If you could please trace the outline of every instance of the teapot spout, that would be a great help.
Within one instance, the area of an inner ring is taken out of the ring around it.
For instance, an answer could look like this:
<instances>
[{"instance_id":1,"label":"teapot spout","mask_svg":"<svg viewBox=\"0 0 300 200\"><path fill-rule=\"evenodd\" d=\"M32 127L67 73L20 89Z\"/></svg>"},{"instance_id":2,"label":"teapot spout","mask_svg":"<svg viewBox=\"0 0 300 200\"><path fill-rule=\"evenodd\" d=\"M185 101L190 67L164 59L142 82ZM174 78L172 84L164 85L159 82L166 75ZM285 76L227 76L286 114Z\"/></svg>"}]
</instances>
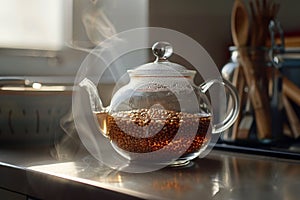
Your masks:
<instances>
[{"instance_id":1,"label":"teapot spout","mask_svg":"<svg viewBox=\"0 0 300 200\"><path fill-rule=\"evenodd\" d=\"M103 106L102 102L98 94L98 92L97 88L94 83L90 80L86 78L84 78L79 84L80 87L84 88L87 92L89 96L90 103L92 111L97 113L98 112L102 112L106 110Z\"/></svg>"}]
</instances>

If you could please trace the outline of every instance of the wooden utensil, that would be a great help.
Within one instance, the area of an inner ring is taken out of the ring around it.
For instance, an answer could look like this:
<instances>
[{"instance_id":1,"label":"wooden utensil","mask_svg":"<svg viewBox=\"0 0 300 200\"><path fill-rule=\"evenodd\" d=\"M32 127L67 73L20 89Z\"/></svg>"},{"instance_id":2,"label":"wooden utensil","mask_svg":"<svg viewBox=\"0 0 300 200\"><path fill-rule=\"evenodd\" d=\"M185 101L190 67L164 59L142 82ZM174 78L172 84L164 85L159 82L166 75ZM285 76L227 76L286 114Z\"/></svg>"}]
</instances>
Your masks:
<instances>
[{"instance_id":1,"label":"wooden utensil","mask_svg":"<svg viewBox=\"0 0 300 200\"><path fill-rule=\"evenodd\" d=\"M298 117L289 101L285 94L282 96L284 108L285 109L289 124L291 128L292 133L294 138L298 138L300 135L300 122Z\"/></svg>"},{"instance_id":2,"label":"wooden utensil","mask_svg":"<svg viewBox=\"0 0 300 200\"><path fill-rule=\"evenodd\" d=\"M271 0L263 0L262 2L258 0L253 0L249 2L252 19L251 32L252 32L251 37L251 45L254 46L265 46L267 38L269 37L269 29L268 31L269 22L275 18L278 12L280 7L278 3L275 3Z\"/></svg>"},{"instance_id":3,"label":"wooden utensil","mask_svg":"<svg viewBox=\"0 0 300 200\"><path fill-rule=\"evenodd\" d=\"M238 122L239 122L235 128L237 128L237 130L233 129L235 132L236 130L236 139L241 139L243 140L248 139L251 129L253 122L254 116L253 118L253 113L251 113L251 103L249 97L248 92L245 92L246 86L245 80L242 68L240 70L240 82L238 86L238 89L241 101L240 106L241 104L241 109L243 110L243 114L241 110L240 113L242 113Z\"/></svg>"},{"instance_id":4,"label":"wooden utensil","mask_svg":"<svg viewBox=\"0 0 300 200\"><path fill-rule=\"evenodd\" d=\"M300 106L300 88L296 85L290 80L286 77L283 77L283 92L285 95L299 106Z\"/></svg>"},{"instance_id":5,"label":"wooden utensil","mask_svg":"<svg viewBox=\"0 0 300 200\"><path fill-rule=\"evenodd\" d=\"M244 90L245 84L243 75L243 71L241 66L238 66L235 71L234 74L232 82L233 84L237 89L240 100L239 110L239 114L232 128L232 132L231 139L234 140L237 138L238 132L239 131L238 128L242 118L242 113L244 105Z\"/></svg>"},{"instance_id":6,"label":"wooden utensil","mask_svg":"<svg viewBox=\"0 0 300 200\"><path fill-rule=\"evenodd\" d=\"M243 47L247 45L248 39L249 30L250 24L248 14L245 6L241 0L235 0L232 10L231 21L231 28L232 38L235 45L235 46L240 47L242 46Z\"/></svg>"},{"instance_id":7,"label":"wooden utensil","mask_svg":"<svg viewBox=\"0 0 300 200\"><path fill-rule=\"evenodd\" d=\"M268 75L269 75L268 79L271 79L272 75L274 73L273 77L274 76L282 76L282 89L283 95L284 95L295 103L299 106L300 106L300 87L299 87L285 76L286 75L280 74L280 73L277 69L273 69L273 73L269 71Z\"/></svg>"},{"instance_id":8,"label":"wooden utensil","mask_svg":"<svg viewBox=\"0 0 300 200\"><path fill-rule=\"evenodd\" d=\"M263 139L271 137L271 126L270 111L268 99L268 94L262 93L259 89L257 82L255 78L255 73L254 66L250 59L248 55L247 49L242 47L248 46L247 45L249 33L249 24L250 26L248 14L245 4L240 0L236 0L234 4L231 19L231 27L233 40L235 45L239 48L239 52L246 81L249 88L249 93L252 105L255 112L255 116L258 132L258 138Z\"/></svg>"},{"instance_id":9,"label":"wooden utensil","mask_svg":"<svg viewBox=\"0 0 300 200\"><path fill-rule=\"evenodd\" d=\"M250 42L251 47L255 49L253 57L258 58L264 58L266 51L262 48L267 46L267 42L270 37L270 33L269 26L271 20L274 20L279 10L279 4L273 2L273 0L250 0L249 5L251 13L251 21L252 19L251 28L251 34L249 44ZM255 69L257 78L261 82L260 87L262 91L266 92L267 88L266 89L267 83L267 75L265 66L255 65Z\"/></svg>"},{"instance_id":10,"label":"wooden utensil","mask_svg":"<svg viewBox=\"0 0 300 200\"><path fill-rule=\"evenodd\" d=\"M251 105L250 100L248 95L247 94L246 99L245 112L242 118L238 128L238 133L237 138L240 139L245 139L249 138L249 136L253 122L254 118L252 113L251 112Z\"/></svg>"}]
</instances>

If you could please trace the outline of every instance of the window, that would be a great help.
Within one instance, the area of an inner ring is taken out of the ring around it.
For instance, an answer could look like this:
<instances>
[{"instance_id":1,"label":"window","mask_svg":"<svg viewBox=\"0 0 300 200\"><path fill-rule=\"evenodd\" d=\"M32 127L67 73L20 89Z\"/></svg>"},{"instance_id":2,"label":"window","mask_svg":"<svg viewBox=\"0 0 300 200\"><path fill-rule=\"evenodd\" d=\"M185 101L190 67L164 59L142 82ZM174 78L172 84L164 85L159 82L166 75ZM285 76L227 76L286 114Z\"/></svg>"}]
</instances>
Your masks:
<instances>
[{"instance_id":1,"label":"window","mask_svg":"<svg viewBox=\"0 0 300 200\"><path fill-rule=\"evenodd\" d=\"M63 45L63 12L63 0L0 0L0 48L30 49L49 50L59 50Z\"/></svg>"}]
</instances>

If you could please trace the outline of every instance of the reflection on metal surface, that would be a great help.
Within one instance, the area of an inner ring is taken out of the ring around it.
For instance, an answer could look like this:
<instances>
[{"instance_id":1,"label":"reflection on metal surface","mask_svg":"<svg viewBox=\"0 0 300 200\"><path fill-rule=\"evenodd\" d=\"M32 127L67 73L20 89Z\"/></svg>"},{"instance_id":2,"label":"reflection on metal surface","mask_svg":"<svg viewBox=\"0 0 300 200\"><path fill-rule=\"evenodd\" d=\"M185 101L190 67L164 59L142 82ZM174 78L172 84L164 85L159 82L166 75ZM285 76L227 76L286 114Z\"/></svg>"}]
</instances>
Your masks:
<instances>
[{"instance_id":1,"label":"reflection on metal surface","mask_svg":"<svg viewBox=\"0 0 300 200\"><path fill-rule=\"evenodd\" d=\"M48 83L46 84L41 82L29 80L29 79L21 77L0 77L0 91L32 91L36 92L43 91L47 92L48 91L58 91L56 92L65 91L72 91L74 87L69 84Z\"/></svg>"},{"instance_id":2,"label":"reflection on metal surface","mask_svg":"<svg viewBox=\"0 0 300 200\"><path fill-rule=\"evenodd\" d=\"M212 194L212 197L216 196L221 190L223 187L221 184L219 179L216 178L211 180L212 186L211 190Z\"/></svg>"},{"instance_id":3,"label":"reflection on metal surface","mask_svg":"<svg viewBox=\"0 0 300 200\"><path fill-rule=\"evenodd\" d=\"M296 200L300 199L299 187L300 187L300 161L274 159L266 157L252 156L240 154L229 154L225 152L218 152L214 151L205 158L193 160L193 164L188 167L176 168L165 168L154 172L137 174L118 171L110 168L102 164L91 156L87 155L80 156L76 161L59 163L53 159L50 164L32 165L28 164L30 160L26 160L28 169L90 185L115 191L146 199L241 199L245 200L274 199L285 199ZM6 159L11 159L9 163L13 163L13 156L9 156L5 153ZM3 154L0 154L0 160L3 160ZM21 151L22 157L24 157L24 152Z\"/></svg>"},{"instance_id":4,"label":"reflection on metal surface","mask_svg":"<svg viewBox=\"0 0 300 200\"><path fill-rule=\"evenodd\" d=\"M184 182L180 180L182 176L182 173L179 173L174 176L164 180L159 179L155 180L153 180L152 184L153 188L154 188L163 192L166 191L172 191L176 193L182 193L187 192L192 190L192 189L189 185L185 184L184 183Z\"/></svg>"},{"instance_id":5,"label":"reflection on metal surface","mask_svg":"<svg viewBox=\"0 0 300 200\"><path fill-rule=\"evenodd\" d=\"M50 164L34 166L28 167L28 169L45 173L53 175L60 176L65 178L72 177L77 177L79 172L83 170L77 167L75 162L65 162L63 163Z\"/></svg>"},{"instance_id":6,"label":"reflection on metal surface","mask_svg":"<svg viewBox=\"0 0 300 200\"><path fill-rule=\"evenodd\" d=\"M33 83L32 86L33 89L41 89L42 88L42 84L40 83Z\"/></svg>"},{"instance_id":7,"label":"reflection on metal surface","mask_svg":"<svg viewBox=\"0 0 300 200\"><path fill-rule=\"evenodd\" d=\"M70 86L44 86L39 83L33 83L32 87L14 86L6 86L0 87L0 90L7 91L37 91L35 92L44 91L58 91L56 92L63 91L68 91L72 90L72 87Z\"/></svg>"},{"instance_id":8,"label":"reflection on metal surface","mask_svg":"<svg viewBox=\"0 0 300 200\"><path fill-rule=\"evenodd\" d=\"M114 170L104 165L100 162L96 160L92 157L91 156L87 156L82 159L82 163L85 169L81 175L82 175L87 178L91 178L96 181L110 183L116 184L116 183L120 186L122 186L122 177L117 170Z\"/></svg>"}]
</instances>

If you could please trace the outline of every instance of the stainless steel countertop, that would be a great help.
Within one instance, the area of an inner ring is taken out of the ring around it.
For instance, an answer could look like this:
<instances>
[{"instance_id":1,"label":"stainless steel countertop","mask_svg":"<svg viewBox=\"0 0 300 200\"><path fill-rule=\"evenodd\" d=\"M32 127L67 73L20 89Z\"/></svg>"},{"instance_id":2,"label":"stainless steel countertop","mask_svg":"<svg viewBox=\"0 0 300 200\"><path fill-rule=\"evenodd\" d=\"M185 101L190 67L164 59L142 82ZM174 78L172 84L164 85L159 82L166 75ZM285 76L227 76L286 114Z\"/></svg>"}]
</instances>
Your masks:
<instances>
[{"instance_id":1,"label":"stainless steel countertop","mask_svg":"<svg viewBox=\"0 0 300 200\"><path fill-rule=\"evenodd\" d=\"M140 174L127 173L113 170L103 165L88 154L82 153L76 156L73 161L64 162L58 161L51 157L47 148L29 149L12 149L8 148L4 149L0 148L0 187L15 191L22 193L32 193L29 195L40 195L37 191L50 185L60 181L62 185L68 183L80 183L76 190L87 186L88 190L82 190L81 195L89 194L89 190L99 190L98 195L110 191L106 197L113 194L123 194L126 196L118 196L120 199L136 197L146 199L239 199L245 200L249 199L253 200L266 199L283 199L296 200L300 199L300 161L283 159L213 150L207 157L194 160L191 166L180 168L166 168L158 171ZM43 193L40 197L46 199L54 196L53 191L57 191L56 197L60 200L59 187L51 190L42 189ZM30 184L30 189L18 186L18 180L25 183L21 178L26 179L26 184ZM9 171L10 168L20 171L26 172L26 176L22 176L14 171ZM36 182L37 177L44 177L39 179L52 179L55 181L43 181ZM6 183L15 178L15 183ZM67 191L71 193L68 197L72 198L72 191ZM98 197L95 192L94 198Z\"/></svg>"}]
</instances>

